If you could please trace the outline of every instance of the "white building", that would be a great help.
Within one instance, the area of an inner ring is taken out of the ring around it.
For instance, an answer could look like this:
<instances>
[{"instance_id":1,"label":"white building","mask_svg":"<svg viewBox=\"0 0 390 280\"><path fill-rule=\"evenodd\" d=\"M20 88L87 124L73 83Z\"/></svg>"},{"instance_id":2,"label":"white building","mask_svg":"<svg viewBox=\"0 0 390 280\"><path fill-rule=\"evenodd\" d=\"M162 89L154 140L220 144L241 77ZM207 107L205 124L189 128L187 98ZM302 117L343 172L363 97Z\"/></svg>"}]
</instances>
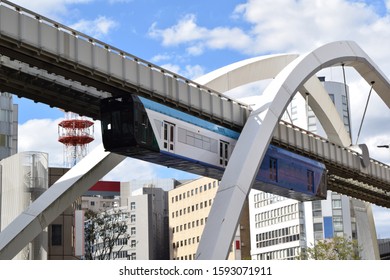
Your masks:
<instances>
[{"instance_id":1,"label":"white building","mask_svg":"<svg viewBox=\"0 0 390 280\"><path fill-rule=\"evenodd\" d=\"M328 191L326 200L310 202L301 202L258 191L252 190L249 196L251 239L251 253L252 259L294 259L300 255L301 249L313 246L316 240L331 238L335 236L344 236L350 239L357 239L362 250L361 255L362 259L379 259L379 255L374 222L370 204L342 195ZM293 124L325 137L324 131L311 109L307 105L306 100L297 94L288 107L286 115ZM350 113L348 97L348 88L342 83L324 81L324 78L320 78L334 103L349 133L350 133Z\"/></svg>"},{"instance_id":2,"label":"white building","mask_svg":"<svg viewBox=\"0 0 390 280\"><path fill-rule=\"evenodd\" d=\"M22 152L0 161L0 232L26 209L34 200L48 188L48 154L39 152ZM14 259L23 260L38 260L47 259L48 239L47 229L41 233L15 256Z\"/></svg>"},{"instance_id":3,"label":"white building","mask_svg":"<svg viewBox=\"0 0 390 280\"><path fill-rule=\"evenodd\" d=\"M129 211L129 219L128 228L130 235L129 243L130 247L127 258L141 260L169 260L169 232L168 228L169 224L168 215L168 191L174 188L179 182L173 179L159 179L157 180L138 180L125 183L121 183L121 200L120 205L128 207Z\"/></svg>"}]
</instances>

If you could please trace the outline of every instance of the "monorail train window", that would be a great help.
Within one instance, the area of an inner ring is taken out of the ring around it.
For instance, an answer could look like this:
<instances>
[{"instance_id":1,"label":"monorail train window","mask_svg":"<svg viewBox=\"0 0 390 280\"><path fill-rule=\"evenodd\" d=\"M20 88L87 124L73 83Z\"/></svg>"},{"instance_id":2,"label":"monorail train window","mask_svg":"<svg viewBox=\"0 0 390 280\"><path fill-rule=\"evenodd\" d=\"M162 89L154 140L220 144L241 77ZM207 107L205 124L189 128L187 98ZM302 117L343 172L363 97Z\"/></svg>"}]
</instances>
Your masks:
<instances>
[{"instance_id":1,"label":"monorail train window","mask_svg":"<svg viewBox=\"0 0 390 280\"><path fill-rule=\"evenodd\" d=\"M220 143L220 161L220 165L224 167L227 166L228 160L228 151L229 143L221 140Z\"/></svg>"},{"instance_id":2,"label":"monorail train window","mask_svg":"<svg viewBox=\"0 0 390 280\"><path fill-rule=\"evenodd\" d=\"M269 176L270 180L277 182L278 180L278 172L277 159L272 157L270 157L269 166Z\"/></svg>"},{"instance_id":3,"label":"monorail train window","mask_svg":"<svg viewBox=\"0 0 390 280\"><path fill-rule=\"evenodd\" d=\"M307 170L307 190L311 192L315 191L314 190L314 172L311 170Z\"/></svg>"},{"instance_id":4,"label":"monorail train window","mask_svg":"<svg viewBox=\"0 0 390 280\"><path fill-rule=\"evenodd\" d=\"M167 122L164 122L163 125L163 146L165 150L172 151L174 150L174 129L175 125L171 123Z\"/></svg>"}]
</instances>

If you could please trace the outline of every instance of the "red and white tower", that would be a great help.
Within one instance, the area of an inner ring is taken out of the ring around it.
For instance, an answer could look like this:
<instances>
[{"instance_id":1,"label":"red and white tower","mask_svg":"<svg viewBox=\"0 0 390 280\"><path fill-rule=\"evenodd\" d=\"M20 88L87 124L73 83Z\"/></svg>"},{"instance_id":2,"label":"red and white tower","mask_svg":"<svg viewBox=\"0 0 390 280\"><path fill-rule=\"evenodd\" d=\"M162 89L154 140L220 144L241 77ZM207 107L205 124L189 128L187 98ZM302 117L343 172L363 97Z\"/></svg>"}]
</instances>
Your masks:
<instances>
[{"instance_id":1,"label":"red and white tower","mask_svg":"<svg viewBox=\"0 0 390 280\"><path fill-rule=\"evenodd\" d=\"M64 163L66 167L72 167L86 155L88 151L88 144L94 140L94 123L91 121L72 112L67 112L65 115L65 119L59 123L58 128L58 141L64 144Z\"/></svg>"}]
</instances>

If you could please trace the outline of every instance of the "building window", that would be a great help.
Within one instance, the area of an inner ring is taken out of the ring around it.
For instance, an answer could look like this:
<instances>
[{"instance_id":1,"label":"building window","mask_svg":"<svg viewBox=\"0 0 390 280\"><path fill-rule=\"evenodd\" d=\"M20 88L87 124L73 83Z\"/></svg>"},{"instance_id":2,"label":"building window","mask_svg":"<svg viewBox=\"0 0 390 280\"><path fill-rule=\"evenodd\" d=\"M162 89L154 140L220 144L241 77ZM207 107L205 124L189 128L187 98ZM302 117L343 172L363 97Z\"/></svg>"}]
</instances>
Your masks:
<instances>
[{"instance_id":1,"label":"building window","mask_svg":"<svg viewBox=\"0 0 390 280\"><path fill-rule=\"evenodd\" d=\"M322 223L314 223L313 226L315 232L318 232L323 230L323 226Z\"/></svg>"},{"instance_id":2,"label":"building window","mask_svg":"<svg viewBox=\"0 0 390 280\"><path fill-rule=\"evenodd\" d=\"M0 146L3 147L10 147L10 145L9 136L2 134L0 134Z\"/></svg>"},{"instance_id":3,"label":"building window","mask_svg":"<svg viewBox=\"0 0 390 280\"><path fill-rule=\"evenodd\" d=\"M336 199L332 200L332 203L333 209L340 209L342 206L341 200L339 199Z\"/></svg>"},{"instance_id":4,"label":"building window","mask_svg":"<svg viewBox=\"0 0 390 280\"><path fill-rule=\"evenodd\" d=\"M135 202L131 202L130 205L130 210L135 210L136 208L136 203Z\"/></svg>"},{"instance_id":5,"label":"building window","mask_svg":"<svg viewBox=\"0 0 390 280\"><path fill-rule=\"evenodd\" d=\"M136 233L136 228L135 227L131 227L131 233L130 231L131 235L135 235Z\"/></svg>"},{"instance_id":6,"label":"building window","mask_svg":"<svg viewBox=\"0 0 390 280\"><path fill-rule=\"evenodd\" d=\"M54 246L61 246L62 244L62 225L60 224L53 224L51 227L52 231L51 229L51 244Z\"/></svg>"},{"instance_id":7,"label":"building window","mask_svg":"<svg viewBox=\"0 0 390 280\"><path fill-rule=\"evenodd\" d=\"M220 143L219 154L220 152L220 165L224 167L226 167L228 162L228 155L229 143L226 142L221 140Z\"/></svg>"}]
</instances>

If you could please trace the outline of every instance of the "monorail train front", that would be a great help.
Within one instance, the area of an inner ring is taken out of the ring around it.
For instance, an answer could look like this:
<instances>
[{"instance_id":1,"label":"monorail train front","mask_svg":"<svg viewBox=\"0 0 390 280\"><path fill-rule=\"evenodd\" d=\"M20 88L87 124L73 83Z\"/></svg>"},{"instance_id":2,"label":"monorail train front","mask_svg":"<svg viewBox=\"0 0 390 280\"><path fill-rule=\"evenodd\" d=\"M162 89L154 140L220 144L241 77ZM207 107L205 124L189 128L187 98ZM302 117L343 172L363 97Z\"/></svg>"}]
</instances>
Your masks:
<instances>
[{"instance_id":1,"label":"monorail train front","mask_svg":"<svg viewBox=\"0 0 390 280\"><path fill-rule=\"evenodd\" d=\"M143 105L137 96L133 95L129 95L124 97L106 98L101 101L101 119L102 139L105 150L128 156L132 156L139 153L143 153L150 151L159 152L159 150L155 136L152 129L149 125L149 122L147 114Z\"/></svg>"}]
</instances>

